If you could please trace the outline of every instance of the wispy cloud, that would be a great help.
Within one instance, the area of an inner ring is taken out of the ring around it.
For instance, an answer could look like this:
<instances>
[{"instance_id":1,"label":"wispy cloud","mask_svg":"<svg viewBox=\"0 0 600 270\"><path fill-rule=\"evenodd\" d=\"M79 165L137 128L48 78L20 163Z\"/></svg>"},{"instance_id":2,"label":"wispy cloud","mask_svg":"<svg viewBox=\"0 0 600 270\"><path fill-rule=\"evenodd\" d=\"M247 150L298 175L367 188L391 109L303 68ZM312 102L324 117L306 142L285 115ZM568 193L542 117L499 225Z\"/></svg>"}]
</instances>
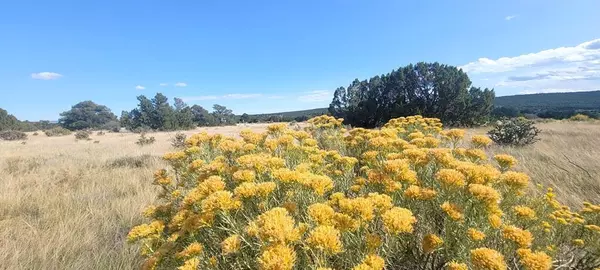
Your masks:
<instances>
[{"instance_id":1,"label":"wispy cloud","mask_svg":"<svg viewBox=\"0 0 600 270\"><path fill-rule=\"evenodd\" d=\"M506 16L505 19L507 21L509 21L517 17L517 15L508 15L510 16Z\"/></svg>"},{"instance_id":2,"label":"wispy cloud","mask_svg":"<svg viewBox=\"0 0 600 270\"><path fill-rule=\"evenodd\" d=\"M168 86L168 84L166 83L160 83L159 85L163 87Z\"/></svg>"},{"instance_id":3,"label":"wispy cloud","mask_svg":"<svg viewBox=\"0 0 600 270\"><path fill-rule=\"evenodd\" d=\"M187 101L185 102L196 101L210 100L227 99L249 99L261 97L264 95L260 94L226 94L221 96L213 95L194 96L186 97L182 97L182 100Z\"/></svg>"},{"instance_id":4,"label":"wispy cloud","mask_svg":"<svg viewBox=\"0 0 600 270\"><path fill-rule=\"evenodd\" d=\"M44 80L54 80L59 78L63 76L61 74L53 72L40 72L38 73L33 73L31 74L31 78L35 79Z\"/></svg>"},{"instance_id":5,"label":"wispy cloud","mask_svg":"<svg viewBox=\"0 0 600 270\"><path fill-rule=\"evenodd\" d=\"M222 96L224 97L222 98L229 99L245 99L261 97L263 95L261 94L227 94Z\"/></svg>"},{"instance_id":6,"label":"wispy cloud","mask_svg":"<svg viewBox=\"0 0 600 270\"><path fill-rule=\"evenodd\" d=\"M146 88L144 86L138 85L134 88L136 89L139 90L143 90Z\"/></svg>"},{"instance_id":7,"label":"wispy cloud","mask_svg":"<svg viewBox=\"0 0 600 270\"><path fill-rule=\"evenodd\" d=\"M332 96L332 92L327 90L316 90L314 91L306 92L302 95L298 96L298 101L303 102L322 102L331 100Z\"/></svg>"},{"instance_id":8,"label":"wispy cloud","mask_svg":"<svg viewBox=\"0 0 600 270\"><path fill-rule=\"evenodd\" d=\"M174 84L176 87L186 87L187 85L186 83L182 82L178 82Z\"/></svg>"},{"instance_id":9,"label":"wispy cloud","mask_svg":"<svg viewBox=\"0 0 600 270\"><path fill-rule=\"evenodd\" d=\"M213 100L219 99L219 97L214 95L207 95L203 96L199 96L183 97L181 99L186 102L195 101Z\"/></svg>"}]
</instances>

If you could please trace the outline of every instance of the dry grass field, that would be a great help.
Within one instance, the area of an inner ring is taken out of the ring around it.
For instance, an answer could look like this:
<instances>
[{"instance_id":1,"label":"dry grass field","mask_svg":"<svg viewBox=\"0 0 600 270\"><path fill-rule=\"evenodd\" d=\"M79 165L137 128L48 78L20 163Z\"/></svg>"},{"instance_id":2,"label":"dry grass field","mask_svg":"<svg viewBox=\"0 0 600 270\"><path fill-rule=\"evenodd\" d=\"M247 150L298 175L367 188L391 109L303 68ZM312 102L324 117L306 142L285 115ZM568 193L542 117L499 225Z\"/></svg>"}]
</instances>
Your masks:
<instances>
[{"instance_id":1,"label":"dry grass field","mask_svg":"<svg viewBox=\"0 0 600 270\"><path fill-rule=\"evenodd\" d=\"M134 143L140 135L127 133L121 134L107 133L103 136L91 135L101 143L90 141L75 141L73 135L49 138L42 134L34 136L30 133L27 143L0 141L0 269L136 269L140 260L136 246L125 243L125 237L130 227L142 222L140 211L154 200L157 190L151 185L153 172L164 165L159 157L171 150L170 140L176 133L159 133L149 134L157 139L156 144L140 147ZM600 202L600 123L551 122L537 125L542 130L541 141L530 147L522 148L492 147L491 152L512 154L519 159L520 163L517 169L528 173L534 182L554 187L561 201L573 206L580 204L585 197ZM202 128L213 134L235 135L242 127ZM470 134L485 133L485 129L470 130ZM262 130L266 125L251 125L251 129ZM201 130L187 131L188 135Z\"/></svg>"}]
</instances>

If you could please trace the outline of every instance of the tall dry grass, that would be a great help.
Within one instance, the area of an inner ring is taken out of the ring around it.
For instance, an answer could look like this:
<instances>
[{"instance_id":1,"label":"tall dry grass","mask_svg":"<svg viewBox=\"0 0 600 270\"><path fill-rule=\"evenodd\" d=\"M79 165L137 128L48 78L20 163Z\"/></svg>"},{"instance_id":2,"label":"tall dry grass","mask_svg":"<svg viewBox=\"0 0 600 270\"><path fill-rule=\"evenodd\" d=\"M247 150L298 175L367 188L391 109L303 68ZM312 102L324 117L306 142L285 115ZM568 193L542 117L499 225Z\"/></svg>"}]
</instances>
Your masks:
<instances>
[{"instance_id":1,"label":"tall dry grass","mask_svg":"<svg viewBox=\"0 0 600 270\"><path fill-rule=\"evenodd\" d=\"M157 190L151 184L153 171L163 166L160 156L171 149L169 140L175 133L157 133L148 135L156 137L157 143L143 147L135 145L138 134L118 134L108 133L103 136L92 135L93 140L101 140L98 144L88 141L76 142L73 136L50 138L43 136L30 136L26 144L0 141L0 269L133 269L139 266L140 258L136 247L125 243L124 238L131 227L142 222L140 211L154 200ZM572 205L577 205L586 198L600 202L600 124L590 123L554 122L537 125L542 129L541 141L530 147L523 148L493 147L492 151L498 153L509 153L516 156L520 162L519 169L529 174L534 182L552 186L556 189L560 200ZM237 134L242 127L205 128L210 133ZM259 130L264 129L264 125L251 125L252 129ZM471 133L485 133L485 129L476 129ZM185 132L191 134L200 130Z\"/></svg>"}]
</instances>

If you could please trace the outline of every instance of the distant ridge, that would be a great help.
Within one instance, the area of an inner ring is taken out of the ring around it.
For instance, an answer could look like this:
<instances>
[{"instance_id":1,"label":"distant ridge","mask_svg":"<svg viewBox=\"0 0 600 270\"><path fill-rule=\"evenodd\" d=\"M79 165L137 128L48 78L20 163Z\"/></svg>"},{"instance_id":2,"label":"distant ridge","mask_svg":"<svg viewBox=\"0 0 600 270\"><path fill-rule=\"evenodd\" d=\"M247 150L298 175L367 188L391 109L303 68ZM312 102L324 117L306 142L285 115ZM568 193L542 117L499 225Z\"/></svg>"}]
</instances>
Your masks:
<instances>
[{"instance_id":1,"label":"distant ridge","mask_svg":"<svg viewBox=\"0 0 600 270\"><path fill-rule=\"evenodd\" d=\"M600 90L595 91L577 92L553 93L549 93L527 94L507 96L497 97L494 101L494 105L500 107L510 107L518 109L527 109L535 111L542 110L600 110Z\"/></svg>"},{"instance_id":2,"label":"distant ridge","mask_svg":"<svg viewBox=\"0 0 600 270\"><path fill-rule=\"evenodd\" d=\"M249 115L252 117L262 117L279 116L285 118L293 118L305 116L316 116L324 114L327 114L328 110L328 108L314 108L316 109L311 109L295 111L281 112L275 113L257 114Z\"/></svg>"},{"instance_id":3,"label":"distant ridge","mask_svg":"<svg viewBox=\"0 0 600 270\"><path fill-rule=\"evenodd\" d=\"M494 101L494 105L500 107L510 107L522 110L526 109L534 111L547 110L600 110L600 89L595 91L575 92L553 93L522 94L516 95L496 97ZM293 118L303 116L311 116L325 114L328 112L328 108L316 108L314 109L262 114L255 114L250 116L262 117L279 116L289 118Z\"/></svg>"}]
</instances>

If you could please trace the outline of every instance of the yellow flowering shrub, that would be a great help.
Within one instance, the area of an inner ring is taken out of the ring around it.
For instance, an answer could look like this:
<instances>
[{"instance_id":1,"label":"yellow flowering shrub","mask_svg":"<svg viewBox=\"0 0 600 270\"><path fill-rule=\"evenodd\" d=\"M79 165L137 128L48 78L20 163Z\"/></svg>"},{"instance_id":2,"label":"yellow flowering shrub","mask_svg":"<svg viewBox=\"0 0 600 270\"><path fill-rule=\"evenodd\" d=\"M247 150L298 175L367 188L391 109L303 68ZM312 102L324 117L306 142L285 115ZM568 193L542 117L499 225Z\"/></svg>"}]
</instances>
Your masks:
<instances>
[{"instance_id":1,"label":"yellow flowering shrub","mask_svg":"<svg viewBox=\"0 0 600 270\"><path fill-rule=\"evenodd\" d=\"M464 129L443 130L439 120L417 116L392 119L380 129L343 129L342 120L325 115L308 120L309 126L304 130L290 130L287 125L271 125L263 134L244 129L238 139L202 133L188 137L185 150L163 155L170 167L157 171L152 182L160 187L157 202L142 212L149 222L132 228L127 237L128 241L139 243L144 269L453 269L547 269L559 266L590 269L600 266L600 205L585 203L581 211L573 211L556 200L553 190L541 190L541 196L527 195L531 180L525 173L513 171L517 161L514 157L501 154L489 155L489 138L475 135L466 143Z\"/></svg>"}]
</instances>

